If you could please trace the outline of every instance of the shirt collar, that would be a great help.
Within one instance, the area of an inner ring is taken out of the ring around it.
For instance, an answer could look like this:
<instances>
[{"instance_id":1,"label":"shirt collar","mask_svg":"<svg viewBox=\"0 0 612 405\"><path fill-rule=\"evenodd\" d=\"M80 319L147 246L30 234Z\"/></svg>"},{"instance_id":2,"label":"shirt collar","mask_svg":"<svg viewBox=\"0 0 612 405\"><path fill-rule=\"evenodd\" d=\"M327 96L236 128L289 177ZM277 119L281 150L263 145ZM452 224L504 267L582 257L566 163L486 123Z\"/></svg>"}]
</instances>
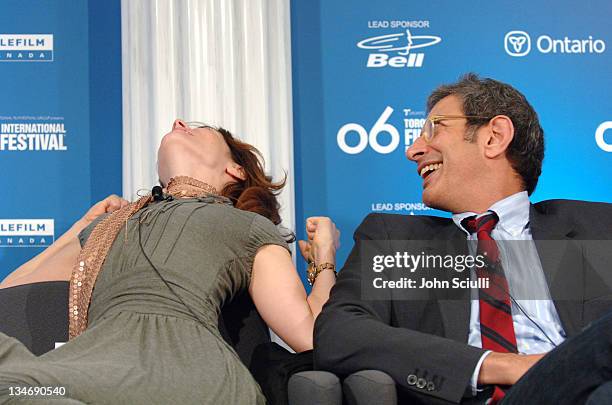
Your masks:
<instances>
[{"instance_id":1,"label":"shirt collar","mask_svg":"<svg viewBox=\"0 0 612 405\"><path fill-rule=\"evenodd\" d=\"M509 233L515 236L519 234L527 227L529 220L529 216L530 202L526 191L522 191L509 196L495 203L485 212L481 214L477 214L473 212L467 212L455 214L452 217L455 224L464 232L469 235L469 232L460 224L464 219L471 216L481 216L485 214L489 211L493 211L498 215L499 219L497 227L501 227Z\"/></svg>"}]
</instances>

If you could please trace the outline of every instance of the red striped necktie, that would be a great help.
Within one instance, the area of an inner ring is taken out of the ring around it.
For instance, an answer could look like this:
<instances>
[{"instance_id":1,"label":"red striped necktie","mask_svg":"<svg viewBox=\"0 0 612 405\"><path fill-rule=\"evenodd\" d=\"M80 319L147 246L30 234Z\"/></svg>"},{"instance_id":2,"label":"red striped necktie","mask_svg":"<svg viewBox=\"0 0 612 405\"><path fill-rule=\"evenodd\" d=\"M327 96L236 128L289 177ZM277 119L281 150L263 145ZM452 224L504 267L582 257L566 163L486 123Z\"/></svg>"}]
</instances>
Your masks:
<instances>
[{"instance_id":1,"label":"red striped necktie","mask_svg":"<svg viewBox=\"0 0 612 405\"><path fill-rule=\"evenodd\" d=\"M476 274L479 279L489 279L488 288L479 288L480 325L482 345L483 349L504 353L518 353L516 339L512 319L510 298L508 290L508 284L500 260L499 249L491 234L499 220L498 215L492 212L478 218L474 216L463 219L462 224L470 234L476 233L478 239L477 254L485 256L485 266L476 268ZM491 403L495 404L503 398L504 392L501 387L496 386L493 395ZM478 285L487 285L485 282Z\"/></svg>"}]
</instances>

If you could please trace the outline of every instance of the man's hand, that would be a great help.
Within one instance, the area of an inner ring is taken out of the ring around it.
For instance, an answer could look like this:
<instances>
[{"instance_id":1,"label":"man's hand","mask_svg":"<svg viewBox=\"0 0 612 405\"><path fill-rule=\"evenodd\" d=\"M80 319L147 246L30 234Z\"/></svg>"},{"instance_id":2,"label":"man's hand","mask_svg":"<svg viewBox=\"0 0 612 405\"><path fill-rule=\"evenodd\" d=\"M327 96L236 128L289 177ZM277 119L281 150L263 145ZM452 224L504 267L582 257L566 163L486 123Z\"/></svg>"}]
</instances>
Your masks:
<instances>
[{"instance_id":1,"label":"man's hand","mask_svg":"<svg viewBox=\"0 0 612 405\"><path fill-rule=\"evenodd\" d=\"M478 385L513 385L538 361L546 354L525 355L509 353L497 353L493 352L488 355L483 362L479 373L478 380Z\"/></svg>"}]
</instances>

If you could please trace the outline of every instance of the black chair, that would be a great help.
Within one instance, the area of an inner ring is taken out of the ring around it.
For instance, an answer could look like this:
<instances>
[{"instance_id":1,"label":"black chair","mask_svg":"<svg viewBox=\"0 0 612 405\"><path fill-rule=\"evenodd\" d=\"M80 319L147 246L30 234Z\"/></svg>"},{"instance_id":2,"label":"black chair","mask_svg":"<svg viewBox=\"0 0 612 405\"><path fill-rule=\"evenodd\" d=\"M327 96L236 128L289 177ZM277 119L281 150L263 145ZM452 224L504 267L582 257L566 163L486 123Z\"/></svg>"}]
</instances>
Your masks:
<instances>
[{"instance_id":1,"label":"black chair","mask_svg":"<svg viewBox=\"0 0 612 405\"><path fill-rule=\"evenodd\" d=\"M398 405L398 399L395 382L388 374L377 370L362 370L345 377L340 386L340 380L335 374L324 371L308 371L296 373L289 379L288 388L289 404L294 405L303 405L322 404L369 405L373 404L382 405Z\"/></svg>"},{"instance_id":2,"label":"black chair","mask_svg":"<svg viewBox=\"0 0 612 405\"><path fill-rule=\"evenodd\" d=\"M15 338L23 343L34 354L41 355L55 348L55 342L66 342L68 338L68 282L58 281L30 284L7 288L0 290L0 332Z\"/></svg>"},{"instance_id":3,"label":"black chair","mask_svg":"<svg viewBox=\"0 0 612 405\"><path fill-rule=\"evenodd\" d=\"M55 342L66 342L68 338L68 319L67 315L69 282L61 281L28 284L0 290L0 331L19 340L35 354L40 355L55 348ZM248 294L244 294L237 297L229 304L225 306L219 319L219 327L222 335L227 342L232 345L245 365L250 367L254 350L259 345L270 341L269 330L257 312Z\"/></svg>"}]
</instances>

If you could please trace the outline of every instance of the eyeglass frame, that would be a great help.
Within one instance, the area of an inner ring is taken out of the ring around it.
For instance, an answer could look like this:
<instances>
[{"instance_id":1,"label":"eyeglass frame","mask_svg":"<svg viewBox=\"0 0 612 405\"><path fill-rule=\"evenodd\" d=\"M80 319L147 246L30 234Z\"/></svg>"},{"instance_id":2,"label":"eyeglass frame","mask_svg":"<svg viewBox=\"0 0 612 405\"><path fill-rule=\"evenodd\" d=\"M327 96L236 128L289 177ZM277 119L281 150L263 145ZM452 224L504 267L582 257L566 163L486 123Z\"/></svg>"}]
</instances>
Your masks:
<instances>
[{"instance_id":1,"label":"eyeglass frame","mask_svg":"<svg viewBox=\"0 0 612 405\"><path fill-rule=\"evenodd\" d=\"M485 120L490 120L494 117L490 117L471 115L430 115L426 120L419 134L419 138L424 138L425 142L430 143L433 139L435 135L435 124L440 121L444 120L463 119L468 119L473 118ZM427 122L431 122L431 136L429 137L423 135L425 127L427 126Z\"/></svg>"},{"instance_id":2,"label":"eyeglass frame","mask_svg":"<svg viewBox=\"0 0 612 405\"><path fill-rule=\"evenodd\" d=\"M190 130L193 129L199 128L212 129L216 131L218 131L218 129L214 126L212 126L203 122L197 121L184 121L184 124L187 125ZM162 180L158 179L158 183L163 187L167 187L160 181ZM189 132L191 135L195 135L193 133Z\"/></svg>"},{"instance_id":3,"label":"eyeglass frame","mask_svg":"<svg viewBox=\"0 0 612 405\"><path fill-rule=\"evenodd\" d=\"M203 122L197 121L185 121L185 123L190 129L201 128L208 128L216 130L216 129L214 126L207 124Z\"/></svg>"}]
</instances>

